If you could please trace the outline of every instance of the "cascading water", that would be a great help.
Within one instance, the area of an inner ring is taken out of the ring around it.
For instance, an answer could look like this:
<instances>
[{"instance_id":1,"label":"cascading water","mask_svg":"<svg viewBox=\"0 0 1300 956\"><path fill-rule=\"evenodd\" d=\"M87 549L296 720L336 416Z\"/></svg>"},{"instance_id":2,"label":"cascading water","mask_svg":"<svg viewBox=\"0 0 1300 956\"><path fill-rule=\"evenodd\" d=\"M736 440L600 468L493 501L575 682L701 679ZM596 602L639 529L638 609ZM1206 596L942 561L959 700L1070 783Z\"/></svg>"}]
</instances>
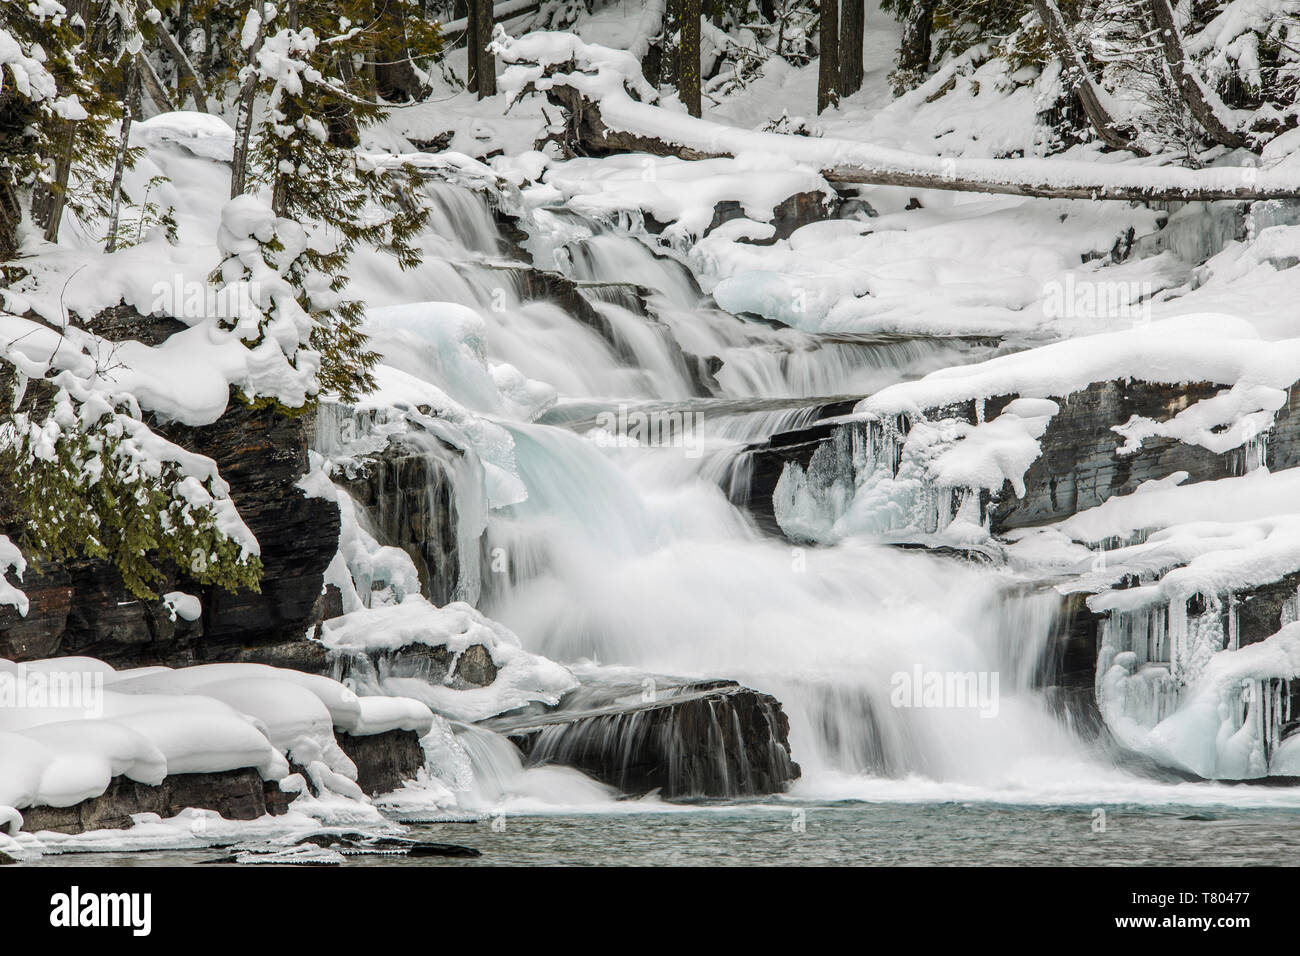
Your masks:
<instances>
[{"instance_id":1,"label":"cascading water","mask_svg":"<svg viewBox=\"0 0 1300 956\"><path fill-rule=\"evenodd\" d=\"M744 449L776 433L806 427L854 396L936 367L985 358L991 344L954 340L818 336L734 316L715 308L682 261L652 252L645 242L563 210L538 212L525 245L536 260L566 272L568 285L491 252L488 210L479 196L450 185L436 194L456 243L446 259L423 267L430 301L453 301L478 313L485 325L485 354L555 388L560 402L532 422L477 405L437 353L444 346L421 329L418 315L401 327L379 323L373 334L387 361L488 415L509 434L512 468L527 497L489 513L484 551L493 556L478 607L516 632L529 650L568 664L690 679L730 678L778 698L789 716L793 756L802 766L801 794L899 797L994 794L1013 799L1085 799L1102 788L1127 793L1142 785L1053 717L1038 687L1040 666L1057 623L1059 594L1027 589L1009 572L857 540L814 549L798 548L762 532L731 500L746 481ZM487 729L461 732L489 800L523 772ZM676 414L672 427L647 441L625 432L636 414L651 422ZM704 356L722 360L704 398L689 363Z\"/></svg>"}]
</instances>

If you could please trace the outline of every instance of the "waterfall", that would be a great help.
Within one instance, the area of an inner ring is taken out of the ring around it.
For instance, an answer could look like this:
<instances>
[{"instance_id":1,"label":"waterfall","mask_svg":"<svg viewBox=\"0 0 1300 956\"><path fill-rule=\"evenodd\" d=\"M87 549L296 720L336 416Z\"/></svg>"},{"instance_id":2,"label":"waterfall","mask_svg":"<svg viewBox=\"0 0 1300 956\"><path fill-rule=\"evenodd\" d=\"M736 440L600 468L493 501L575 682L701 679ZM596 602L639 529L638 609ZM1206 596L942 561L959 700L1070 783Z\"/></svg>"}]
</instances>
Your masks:
<instances>
[{"instance_id":1,"label":"waterfall","mask_svg":"<svg viewBox=\"0 0 1300 956\"><path fill-rule=\"evenodd\" d=\"M647 237L594 222L565 209L538 210L523 224L534 265L506 258L488 234L491 218L482 196L451 186L438 192L448 254L421 267L430 302L453 302L480 317L483 363L503 363L556 390L557 402L524 417L493 401L449 363L444 313L406 309L399 320L378 316L372 335L386 362L441 389L503 430L521 499L490 509L473 504L474 526L455 543L462 566L485 555L476 606L517 633L527 650L582 669L589 684L615 674L656 675L681 683L731 679L782 702L794 758L803 769L799 792L811 794L918 793L1078 793L1100 780L1132 780L1054 714L1044 687L1050 643L1060 630L1060 594L1028 585L1011 571L859 538L813 548L777 538L739 506L750 490L754 448L781 433L796 433L849 410L858 397L884 385L992 354L999 343L976 340L812 334L718 309L684 260L649 246ZM537 758L581 763L595 740L601 752L639 753L653 736L670 765L681 756L670 733L637 710L585 719L564 732L539 727L523 745ZM487 805L517 791L528 771L504 736L477 726L456 731L475 766L475 801ZM896 448L859 428L839 430L855 469L897 469ZM855 476L808 468L819 501ZM713 762L708 769L678 767L685 794L692 773L746 776L759 770ZM457 508L474 476L440 459ZM378 528L410 522L391 501L372 509ZM955 501L922 503L940 524L963 505ZM431 428L417 442L431 456L446 438ZM713 715L717 740L727 732L725 716Z\"/></svg>"}]
</instances>

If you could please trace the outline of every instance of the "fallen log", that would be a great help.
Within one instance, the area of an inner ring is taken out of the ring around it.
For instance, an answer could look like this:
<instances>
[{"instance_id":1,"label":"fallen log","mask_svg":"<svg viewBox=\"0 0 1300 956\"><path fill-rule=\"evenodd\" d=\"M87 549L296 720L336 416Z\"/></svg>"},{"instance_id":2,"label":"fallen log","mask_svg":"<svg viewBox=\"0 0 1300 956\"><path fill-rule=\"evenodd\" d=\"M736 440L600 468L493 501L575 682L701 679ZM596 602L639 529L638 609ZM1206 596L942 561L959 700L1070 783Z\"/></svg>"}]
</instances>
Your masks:
<instances>
[{"instance_id":1,"label":"fallen log","mask_svg":"<svg viewBox=\"0 0 1300 956\"><path fill-rule=\"evenodd\" d=\"M1121 183L1102 183L1071 185L1050 182L1050 177L1039 181L1030 179L1002 182L987 179L938 176L910 171L841 166L820 170L823 177L830 183L901 186L917 188L1063 199L1118 200L1144 202L1291 199L1300 198L1300 185L1262 191L1249 183L1180 187L1161 184Z\"/></svg>"},{"instance_id":2,"label":"fallen log","mask_svg":"<svg viewBox=\"0 0 1300 956\"><path fill-rule=\"evenodd\" d=\"M502 23L523 15L535 12L541 8L541 0L505 0L505 2L496 3L493 8L493 23ZM467 16L448 21L442 24L441 30L444 41L448 42L465 34L469 25Z\"/></svg>"},{"instance_id":3,"label":"fallen log","mask_svg":"<svg viewBox=\"0 0 1300 956\"><path fill-rule=\"evenodd\" d=\"M891 186L1046 198L1154 202L1300 200L1300 169L1233 166L1201 169L1145 164L1032 158L974 159L917 154L855 141L792 135L736 128L659 107L634 58L623 52L591 45L567 34L534 33L506 41L497 49L502 60L512 64L501 77L501 91L515 97L540 92L566 112L565 145L575 154L593 156L640 152L691 160L761 156L814 168L830 183Z\"/></svg>"},{"instance_id":4,"label":"fallen log","mask_svg":"<svg viewBox=\"0 0 1300 956\"><path fill-rule=\"evenodd\" d=\"M1278 186L1257 181L1265 174L1251 167L1202 170L1156 167L1150 171L1172 174L1176 182L1142 182L1138 176L1129 181L1106 182L1100 177L1075 184L1062 181L1053 165L1077 167L1092 165L1066 161L1038 160L999 160L971 161L919 156L938 168L925 170L896 165L871 166L844 164L820 168L821 176L832 184L877 185L1048 198L1138 201L1188 201L1300 199L1300 181ZM547 90L549 101L565 110L568 118L567 132L570 148L579 155L600 156L635 152L691 160L735 157L726 150L707 150L672 142L655 136L612 127L603 120L601 104L589 100L571 86L556 85ZM983 167L1007 168L1006 179L987 175L965 175L960 171L968 163L980 162ZM1042 172L1011 176L1022 162ZM1210 179L1197 173L1228 173Z\"/></svg>"}]
</instances>

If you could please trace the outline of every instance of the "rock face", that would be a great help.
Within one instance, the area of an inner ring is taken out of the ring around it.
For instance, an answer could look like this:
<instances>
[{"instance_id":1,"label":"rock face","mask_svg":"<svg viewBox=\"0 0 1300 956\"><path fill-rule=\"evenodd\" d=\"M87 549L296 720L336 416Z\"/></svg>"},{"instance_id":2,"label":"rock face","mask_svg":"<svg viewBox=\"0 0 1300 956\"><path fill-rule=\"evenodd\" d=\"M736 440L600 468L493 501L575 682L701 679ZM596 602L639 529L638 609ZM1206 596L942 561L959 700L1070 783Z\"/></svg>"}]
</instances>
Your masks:
<instances>
[{"instance_id":1,"label":"rock face","mask_svg":"<svg viewBox=\"0 0 1300 956\"><path fill-rule=\"evenodd\" d=\"M657 790L666 798L731 798L781 792L800 774L790 757L787 719L778 700L733 682L721 680L695 683L661 682L639 685L588 684L568 696L557 709L541 714L498 718L486 725L511 739L525 753L527 765L559 764L575 768L632 796Z\"/></svg>"},{"instance_id":2,"label":"rock face","mask_svg":"<svg viewBox=\"0 0 1300 956\"><path fill-rule=\"evenodd\" d=\"M366 794L373 796L391 792L400 788L405 781L414 779L425 763L425 755L418 736L414 731L396 730L367 736L354 736L336 731L336 739L340 747L355 764L358 772L357 784Z\"/></svg>"},{"instance_id":3,"label":"rock face","mask_svg":"<svg viewBox=\"0 0 1300 956\"><path fill-rule=\"evenodd\" d=\"M422 593L439 606L455 599L461 574L457 526L458 518L454 476L445 459L466 453L433 435L420 435L418 445L412 436L393 439L383 451L366 459L361 472L342 482L351 497L368 512L382 541L405 551L412 559L419 574Z\"/></svg>"},{"instance_id":4,"label":"rock face","mask_svg":"<svg viewBox=\"0 0 1300 956\"><path fill-rule=\"evenodd\" d=\"M359 680L364 683L381 683L389 678L411 678L436 686L445 686L455 690L469 690L489 686L497 679L498 669L486 647L480 644L472 644L457 654L445 646L414 643L393 650L345 653L335 653L331 658L331 676L340 681Z\"/></svg>"},{"instance_id":5,"label":"rock face","mask_svg":"<svg viewBox=\"0 0 1300 956\"><path fill-rule=\"evenodd\" d=\"M834 422L818 422L803 428L773 435L766 441L749 449L745 456L749 472L748 481L732 487L732 502L743 508L763 530L775 535L783 534L776 517L773 498L776 486L789 462L807 470L813 455L825 444L833 440L842 427ZM830 418L850 413L857 403L855 399L825 405L818 413L818 418Z\"/></svg>"},{"instance_id":6,"label":"rock face","mask_svg":"<svg viewBox=\"0 0 1300 956\"><path fill-rule=\"evenodd\" d=\"M291 795L282 792L276 783L263 780L253 768L216 773L180 774L168 777L158 786L152 787L121 777L114 778L105 793L66 808L30 807L22 810L24 831L34 832L45 830L74 835L92 829L118 829L131 827L133 814L148 812L170 817L189 807L215 810L228 820L254 820L268 813L276 815L286 812Z\"/></svg>"},{"instance_id":7,"label":"rock face","mask_svg":"<svg viewBox=\"0 0 1300 956\"><path fill-rule=\"evenodd\" d=\"M1055 521L1099 504L1113 495L1130 493L1144 482L1186 470L1189 483L1223 478L1245 473L1242 448L1220 455L1198 446L1163 438L1148 440L1137 453L1121 457L1115 453L1120 441L1110 426L1126 422L1134 415L1160 420L1168 419L1195 402L1210 397L1229 386L1203 383L1179 386L1135 382L1102 382L1060 400L1060 412L1054 416L1041 440L1042 453L1025 474L1026 496L1018 500L1008 485L993 498L992 525L994 532ZM1300 395L1292 388L1287 404L1277 412L1274 426L1267 435L1266 464L1274 470L1300 465ZM1005 397L986 403L985 419L996 416L1011 398Z\"/></svg>"},{"instance_id":8,"label":"rock face","mask_svg":"<svg viewBox=\"0 0 1300 956\"><path fill-rule=\"evenodd\" d=\"M1142 483L1185 470L1188 484L1244 474L1246 449L1238 448L1222 454L1167 438L1148 439L1136 453L1122 456L1116 452L1123 442L1111 427L1137 416L1162 421L1230 386L1202 382L1177 386L1137 381L1104 381L1064 397L1052 397L1061 406L1040 439L1041 453L1024 475L1026 495L1017 498L1009 482L996 492L981 492L981 513L987 515L992 533L1050 523L1099 504L1111 496L1131 493ZM848 503L858 471L865 467L898 466L911 421L904 415L886 424L862 420L822 423L775 437L750 451L753 464L749 490L741 502L765 529L781 531L773 515L776 486L789 467L799 469L831 521ZM1272 471L1300 465L1300 392L1293 388L1258 452ZM955 405L925 410L926 419L957 418L977 422L977 402L969 400ZM1017 396L1007 395L987 399L983 404L983 421L996 417ZM854 449L877 448L875 463L867 462Z\"/></svg>"},{"instance_id":9,"label":"rock face","mask_svg":"<svg viewBox=\"0 0 1300 956\"><path fill-rule=\"evenodd\" d=\"M322 594L324 571L338 548L339 520L337 508L331 501L306 497L296 484L307 470L307 436L312 412L291 416L270 408L249 408L233 393L227 413L212 425L194 429L154 420L155 430L188 449L214 458L246 525L258 539L265 571L260 594L245 590L233 594L189 581L181 569L174 569L158 593L177 589L200 596L204 612L197 622L173 621L161 602L144 602L127 592L115 569L98 562L81 561L30 568L22 585L32 604L26 619L11 608L0 609L0 657L18 661L77 654L92 655L118 667L160 663L169 665L245 659L248 652L302 642L308 631L332 611L330 598ZM97 316L89 327L108 338L160 342L183 326L173 320L150 319L122 306ZM272 664L276 655L267 649L262 658Z\"/></svg>"},{"instance_id":10,"label":"rock face","mask_svg":"<svg viewBox=\"0 0 1300 956\"><path fill-rule=\"evenodd\" d=\"M1099 617L1088 609L1084 592L1074 592L1062 596L1062 602L1052 635L1035 674L1035 686L1043 692L1048 705L1054 714L1083 738L1089 740L1095 739L1104 732L1104 724L1095 695L1095 679L1099 648Z\"/></svg>"}]
</instances>

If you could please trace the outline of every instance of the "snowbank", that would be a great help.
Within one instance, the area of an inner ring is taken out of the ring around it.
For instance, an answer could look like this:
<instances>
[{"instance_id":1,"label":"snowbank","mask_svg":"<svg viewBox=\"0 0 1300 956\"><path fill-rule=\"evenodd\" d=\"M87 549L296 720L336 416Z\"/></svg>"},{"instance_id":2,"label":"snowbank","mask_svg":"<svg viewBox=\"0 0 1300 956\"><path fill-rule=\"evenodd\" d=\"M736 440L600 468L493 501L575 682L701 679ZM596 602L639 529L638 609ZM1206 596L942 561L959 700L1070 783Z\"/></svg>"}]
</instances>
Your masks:
<instances>
[{"instance_id":1,"label":"snowbank","mask_svg":"<svg viewBox=\"0 0 1300 956\"><path fill-rule=\"evenodd\" d=\"M361 609L324 623L320 640L334 652L382 656L412 644L443 647L458 656L474 645L484 646L498 670L495 680L487 687L462 689L436 685L415 678L378 676L359 685L362 692L395 694L420 700L436 712L467 722L486 719L533 702L555 705L563 694L577 686L577 680L566 667L523 650L516 634L464 603L453 603L439 609L417 594L395 605Z\"/></svg>"},{"instance_id":2,"label":"snowbank","mask_svg":"<svg viewBox=\"0 0 1300 956\"><path fill-rule=\"evenodd\" d=\"M84 658L61 658L22 664L0 661L0 771L0 807L70 806L103 793L118 776L155 786L169 775L255 768L265 780L284 781L290 776L289 759L306 768L318 785L356 800L361 796L355 786L356 768L334 740L336 731L362 736L401 729L425 735L433 728L433 715L425 705L411 699L373 698L363 701L345 686L328 678L256 664L211 664L178 669L151 667L117 671L100 661Z\"/></svg>"}]
</instances>

